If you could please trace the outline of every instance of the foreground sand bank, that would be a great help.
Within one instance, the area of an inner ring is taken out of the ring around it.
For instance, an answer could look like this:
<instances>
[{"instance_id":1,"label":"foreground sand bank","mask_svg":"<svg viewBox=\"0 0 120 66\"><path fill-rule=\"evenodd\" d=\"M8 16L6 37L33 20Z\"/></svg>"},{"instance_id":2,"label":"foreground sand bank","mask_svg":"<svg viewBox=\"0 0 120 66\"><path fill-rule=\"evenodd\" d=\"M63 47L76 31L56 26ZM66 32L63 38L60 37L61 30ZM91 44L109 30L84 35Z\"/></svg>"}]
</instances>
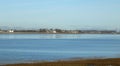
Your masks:
<instances>
[{"instance_id":1,"label":"foreground sand bank","mask_svg":"<svg viewBox=\"0 0 120 66\"><path fill-rule=\"evenodd\" d=\"M63 61L49 62L35 63L28 63L24 64L26 63L22 64L13 64L3 65L6 66L120 66L120 58L113 58L109 59L97 59L83 60L75 60Z\"/></svg>"}]
</instances>

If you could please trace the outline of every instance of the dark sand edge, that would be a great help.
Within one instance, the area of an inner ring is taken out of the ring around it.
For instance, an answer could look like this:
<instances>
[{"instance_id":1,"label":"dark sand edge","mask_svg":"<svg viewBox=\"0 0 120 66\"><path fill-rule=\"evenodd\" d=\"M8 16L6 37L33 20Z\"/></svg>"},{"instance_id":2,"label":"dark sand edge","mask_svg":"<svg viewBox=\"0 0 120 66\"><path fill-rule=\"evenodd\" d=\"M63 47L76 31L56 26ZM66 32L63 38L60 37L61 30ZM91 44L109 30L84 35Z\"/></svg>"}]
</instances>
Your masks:
<instances>
[{"instance_id":1,"label":"dark sand edge","mask_svg":"<svg viewBox=\"0 0 120 66\"><path fill-rule=\"evenodd\" d=\"M49 62L47 61L43 62L29 63L25 63L15 64L11 64L1 65L4 66L100 66L98 65L105 66L120 66L120 58L109 58L107 59L89 59L75 60L66 60L58 61Z\"/></svg>"}]
</instances>

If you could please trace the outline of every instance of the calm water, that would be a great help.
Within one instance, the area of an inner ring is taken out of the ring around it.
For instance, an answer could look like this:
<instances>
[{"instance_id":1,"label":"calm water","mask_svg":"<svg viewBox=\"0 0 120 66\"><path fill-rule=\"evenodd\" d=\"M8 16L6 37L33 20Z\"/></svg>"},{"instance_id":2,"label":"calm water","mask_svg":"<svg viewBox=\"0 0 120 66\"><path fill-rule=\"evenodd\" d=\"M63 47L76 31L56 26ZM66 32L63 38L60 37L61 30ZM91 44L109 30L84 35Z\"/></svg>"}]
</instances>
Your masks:
<instances>
[{"instance_id":1,"label":"calm water","mask_svg":"<svg viewBox=\"0 0 120 66\"><path fill-rule=\"evenodd\" d=\"M0 64L17 63L29 62L45 60L55 60L64 59L80 57L86 58L91 57L109 57L107 58L115 57L119 57L120 59L120 35L115 35L105 34L99 35L101 34L14 34L0 34Z\"/></svg>"}]
</instances>

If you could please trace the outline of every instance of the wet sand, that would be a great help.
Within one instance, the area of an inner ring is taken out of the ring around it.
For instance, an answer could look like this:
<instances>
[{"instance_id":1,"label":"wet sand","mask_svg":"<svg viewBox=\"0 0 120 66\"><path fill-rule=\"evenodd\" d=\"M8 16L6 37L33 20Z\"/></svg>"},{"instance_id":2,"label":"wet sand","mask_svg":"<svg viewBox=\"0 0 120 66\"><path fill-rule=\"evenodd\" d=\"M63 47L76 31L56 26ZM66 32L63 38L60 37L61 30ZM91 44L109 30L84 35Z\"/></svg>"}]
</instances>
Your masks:
<instances>
[{"instance_id":1,"label":"wet sand","mask_svg":"<svg viewBox=\"0 0 120 66\"><path fill-rule=\"evenodd\" d=\"M80 60L73 60L63 61L49 62L35 63L29 63L17 64L13 64L3 65L6 66L120 66L120 58L113 58L109 59L94 59Z\"/></svg>"}]
</instances>

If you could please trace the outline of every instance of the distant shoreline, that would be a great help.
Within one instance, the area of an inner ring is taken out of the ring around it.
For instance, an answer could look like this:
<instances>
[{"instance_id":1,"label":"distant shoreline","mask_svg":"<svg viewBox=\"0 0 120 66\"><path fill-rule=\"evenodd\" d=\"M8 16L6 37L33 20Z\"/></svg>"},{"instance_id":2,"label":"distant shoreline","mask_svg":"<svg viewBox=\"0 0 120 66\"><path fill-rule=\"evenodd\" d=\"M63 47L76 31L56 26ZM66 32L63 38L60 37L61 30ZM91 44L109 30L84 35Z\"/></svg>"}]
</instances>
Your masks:
<instances>
[{"instance_id":1,"label":"distant shoreline","mask_svg":"<svg viewBox=\"0 0 120 66\"><path fill-rule=\"evenodd\" d=\"M69 30L55 29L46 29L32 30L33 29L29 30L17 30L13 29L15 30L11 29L9 30L0 30L0 34L120 34L120 31L112 30Z\"/></svg>"},{"instance_id":2,"label":"distant shoreline","mask_svg":"<svg viewBox=\"0 0 120 66\"><path fill-rule=\"evenodd\" d=\"M40 32L0 32L0 34L120 34L120 33L52 33Z\"/></svg>"}]
</instances>

